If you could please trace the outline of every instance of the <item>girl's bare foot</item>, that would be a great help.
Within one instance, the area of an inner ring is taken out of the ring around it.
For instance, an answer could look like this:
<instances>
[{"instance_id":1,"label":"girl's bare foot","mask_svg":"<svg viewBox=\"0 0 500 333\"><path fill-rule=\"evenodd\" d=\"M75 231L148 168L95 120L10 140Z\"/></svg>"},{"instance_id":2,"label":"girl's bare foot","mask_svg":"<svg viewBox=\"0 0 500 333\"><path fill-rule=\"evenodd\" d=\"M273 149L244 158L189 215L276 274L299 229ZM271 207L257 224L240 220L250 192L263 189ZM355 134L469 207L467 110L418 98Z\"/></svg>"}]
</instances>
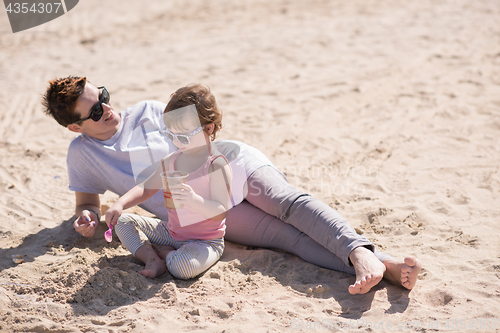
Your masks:
<instances>
[{"instance_id":1,"label":"girl's bare foot","mask_svg":"<svg viewBox=\"0 0 500 333\"><path fill-rule=\"evenodd\" d=\"M177 250L172 246L168 246L154 245L154 249L160 258L164 261L166 260L167 255L171 252Z\"/></svg>"},{"instance_id":2,"label":"girl's bare foot","mask_svg":"<svg viewBox=\"0 0 500 333\"><path fill-rule=\"evenodd\" d=\"M387 269L384 277L393 283L400 285L407 289L411 290L415 286L418 276L418 275L422 268L421 262L413 256L408 256L403 261L390 258L391 259L385 259L383 263Z\"/></svg>"},{"instance_id":3,"label":"girl's bare foot","mask_svg":"<svg viewBox=\"0 0 500 333\"><path fill-rule=\"evenodd\" d=\"M145 264L145 269L139 273L149 278L154 278L159 276L165 273L167 269L166 267L165 260L162 260L155 251L150 244L145 244L136 251L135 256Z\"/></svg>"},{"instance_id":4,"label":"girl's bare foot","mask_svg":"<svg viewBox=\"0 0 500 333\"><path fill-rule=\"evenodd\" d=\"M356 282L348 287L349 293L354 294L364 294L370 291L371 288L379 283L382 279L386 270L386 266L375 256L373 252L363 247L358 247L351 252L349 258L356 272Z\"/></svg>"}]
</instances>

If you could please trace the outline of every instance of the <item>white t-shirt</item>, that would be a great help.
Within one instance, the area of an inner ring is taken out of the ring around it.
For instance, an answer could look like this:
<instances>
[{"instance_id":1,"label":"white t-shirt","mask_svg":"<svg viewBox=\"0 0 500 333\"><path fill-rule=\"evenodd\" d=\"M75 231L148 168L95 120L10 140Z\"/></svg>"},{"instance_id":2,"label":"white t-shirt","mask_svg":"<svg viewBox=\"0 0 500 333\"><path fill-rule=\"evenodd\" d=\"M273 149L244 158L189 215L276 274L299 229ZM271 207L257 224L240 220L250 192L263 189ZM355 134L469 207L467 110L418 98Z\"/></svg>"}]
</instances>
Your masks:
<instances>
[{"instance_id":1,"label":"white t-shirt","mask_svg":"<svg viewBox=\"0 0 500 333\"><path fill-rule=\"evenodd\" d=\"M69 190L88 193L102 194L108 190L121 196L133 187L147 179L157 168L161 160L170 153L177 149L174 144L163 135L159 130L165 127L162 116L166 104L156 101L143 101L121 112L121 121L119 129L110 140L102 141L83 134L74 139L70 144L67 157L67 163L69 178ZM263 166L268 165L273 166L270 160L261 152L255 148L238 141L224 140L215 143L217 147L230 163L233 172L232 191L232 202L233 206L242 202L246 193L246 180L254 171ZM140 206L163 220L168 220L162 191L158 191L155 195Z\"/></svg>"}]
</instances>

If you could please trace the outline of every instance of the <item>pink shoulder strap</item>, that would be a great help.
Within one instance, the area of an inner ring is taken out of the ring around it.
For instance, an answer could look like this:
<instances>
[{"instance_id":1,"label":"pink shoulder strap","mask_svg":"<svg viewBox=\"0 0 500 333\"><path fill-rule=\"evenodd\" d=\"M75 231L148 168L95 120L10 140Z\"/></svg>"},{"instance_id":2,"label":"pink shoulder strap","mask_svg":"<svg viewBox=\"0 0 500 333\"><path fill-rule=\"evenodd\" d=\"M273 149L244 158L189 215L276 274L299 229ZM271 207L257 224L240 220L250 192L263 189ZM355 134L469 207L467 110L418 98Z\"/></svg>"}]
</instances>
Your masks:
<instances>
[{"instance_id":1,"label":"pink shoulder strap","mask_svg":"<svg viewBox=\"0 0 500 333\"><path fill-rule=\"evenodd\" d=\"M169 170L175 170L175 168L174 164L179 155L180 155L181 151L179 150L172 155L172 156L169 162L168 169ZM166 168L165 166L164 159L160 162L162 163L162 167L164 172L168 170Z\"/></svg>"}]
</instances>

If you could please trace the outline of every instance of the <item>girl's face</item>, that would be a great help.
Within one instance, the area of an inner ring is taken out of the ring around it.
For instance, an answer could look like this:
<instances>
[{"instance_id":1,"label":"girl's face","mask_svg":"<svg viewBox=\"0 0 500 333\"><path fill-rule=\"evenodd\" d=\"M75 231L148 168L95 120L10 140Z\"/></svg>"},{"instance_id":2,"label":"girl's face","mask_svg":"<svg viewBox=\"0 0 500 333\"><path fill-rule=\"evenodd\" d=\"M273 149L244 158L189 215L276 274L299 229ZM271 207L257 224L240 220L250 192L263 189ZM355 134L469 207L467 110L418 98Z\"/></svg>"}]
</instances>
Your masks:
<instances>
[{"instance_id":1,"label":"girl's face","mask_svg":"<svg viewBox=\"0 0 500 333\"><path fill-rule=\"evenodd\" d=\"M207 146L209 142L209 138L203 126L200 125L199 118L186 113L181 119L177 119L175 123L170 126L167 126L168 130L167 137L173 141L174 145L184 152L193 151L191 150Z\"/></svg>"},{"instance_id":2,"label":"girl's face","mask_svg":"<svg viewBox=\"0 0 500 333\"><path fill-rule=\"evenodd\" d=\"M190 150L196 148L201 147L206 145L206 138L209 138L204 131L202 126L196 127L192 126L187 130L181 130L169 129L173 138L173 142L176 147L183 151L186 150Z\"/></svg>"}]
</instances>

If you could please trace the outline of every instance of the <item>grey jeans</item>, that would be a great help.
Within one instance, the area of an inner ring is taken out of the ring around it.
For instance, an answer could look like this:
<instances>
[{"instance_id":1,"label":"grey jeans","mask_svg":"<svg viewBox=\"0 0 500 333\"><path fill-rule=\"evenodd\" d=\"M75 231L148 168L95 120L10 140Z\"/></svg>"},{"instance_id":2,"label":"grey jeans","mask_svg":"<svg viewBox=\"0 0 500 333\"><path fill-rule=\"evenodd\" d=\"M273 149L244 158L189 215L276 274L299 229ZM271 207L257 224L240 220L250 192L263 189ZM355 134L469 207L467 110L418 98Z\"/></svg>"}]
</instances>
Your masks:
<instances>
[{"instance_id":1,"label":"grey jeans","mask_svg":"<svg viewBox=\"0 0 500 333\"><path fill-rule=\"evenodd\" d=\"M377 257L381 261L392 257L376 250L371 242L365 237L357 234L353 228L338 212L326 204L311 196L292 187L288 182L285 176L274 168L266 166L255 171L247 180L248 193L245 201L229 210L226 220L226 240L242 244L254 246L280 249L294 254L310 262L323 267L352 274L356 274L348 258L351 251L357 247L363 246L373 251Z\"/></svg>"}]
</instances>

